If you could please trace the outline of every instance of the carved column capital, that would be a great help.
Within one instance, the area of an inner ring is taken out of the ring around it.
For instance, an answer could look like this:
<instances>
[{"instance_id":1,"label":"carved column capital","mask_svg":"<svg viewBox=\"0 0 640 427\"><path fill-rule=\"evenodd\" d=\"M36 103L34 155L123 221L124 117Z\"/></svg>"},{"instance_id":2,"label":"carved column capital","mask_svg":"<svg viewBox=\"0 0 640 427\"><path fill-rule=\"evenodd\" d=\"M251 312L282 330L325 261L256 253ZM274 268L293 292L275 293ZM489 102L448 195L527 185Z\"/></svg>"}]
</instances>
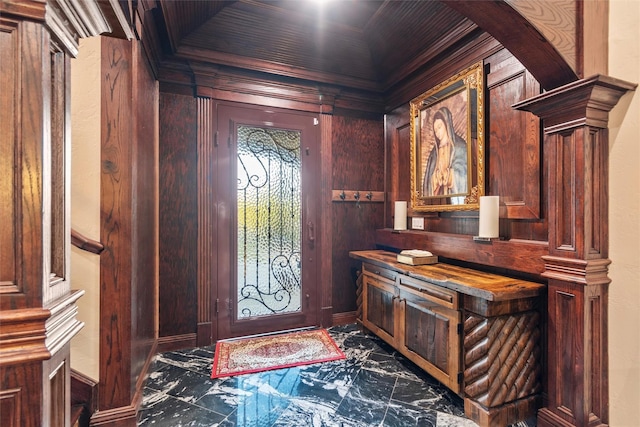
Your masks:
<instances>
[{"instance_id":1,"label":"carved column capital","mask_svg":"<svg viewBox=\"0 0 640 427\"><path fill-rule=\"evenodd\" d=\"M611 77L602 75L596 75L589 78L580 80L547 92L513 105L514 108L531 112L541 118L544 124L545 134L551 134L585 125L598 128L607 128L609 111L617 104L619 100L627 91L634 90L637 85Z\"/></svg>"}]
</instances>

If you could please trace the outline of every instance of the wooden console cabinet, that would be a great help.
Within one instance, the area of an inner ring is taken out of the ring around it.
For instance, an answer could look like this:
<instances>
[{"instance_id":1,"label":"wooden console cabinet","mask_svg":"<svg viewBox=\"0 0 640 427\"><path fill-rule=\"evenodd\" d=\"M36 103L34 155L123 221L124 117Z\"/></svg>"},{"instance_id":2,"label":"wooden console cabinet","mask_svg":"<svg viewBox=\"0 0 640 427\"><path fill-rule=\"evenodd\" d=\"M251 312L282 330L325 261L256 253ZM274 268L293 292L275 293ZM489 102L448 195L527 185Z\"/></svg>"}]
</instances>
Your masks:
<instances>
[{"instance_id":1,"label":"wooden console cabinet","mask_svg":"<svg viewBox=\"0 0 640 427\"><path fill-rule=\"evenodd\" d=\"M442 263L422 266L413 266L397 263L395 253L375 250L350 252L351 257L362 261L361 315L359 321L363 327L377 335L454 392L464 398L466 415L482 426L505 426L534 416L541 403L540 399L542 370L541 363L541 305L544 301L545 285L482 272Z\"/></svg>"}]
</instances>

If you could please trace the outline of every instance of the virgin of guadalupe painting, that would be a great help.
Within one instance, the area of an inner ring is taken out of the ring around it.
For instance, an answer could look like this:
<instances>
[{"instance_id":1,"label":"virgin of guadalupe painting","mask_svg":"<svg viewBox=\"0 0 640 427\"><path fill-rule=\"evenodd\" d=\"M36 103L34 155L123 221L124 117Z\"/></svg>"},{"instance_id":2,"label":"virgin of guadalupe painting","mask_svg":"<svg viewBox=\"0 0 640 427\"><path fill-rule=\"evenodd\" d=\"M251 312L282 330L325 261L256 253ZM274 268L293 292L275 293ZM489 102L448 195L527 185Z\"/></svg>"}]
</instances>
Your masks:
<instances>
[{"instance_id":1,"label":"virgin of guadalupe painting","mask_svg":"<svg viewBox=\"0 0 640 427\"><path fill-rule=\"evenodd\" d=\"M423 180L423 195L427 197L436 196L466 195L468 187L468 163L467 144L464 138L455 132L451 111L446 107L441 107L435 113L432 120L432 126L434 138L434 143L429 154Z\"/></svg>"},{"instance_id":2,"label":"virgin of guadalupe painting","mask_svg":"<svg viewBox=\"0 0 640 427\"><path fill-rule=\"evenodd\" d=\"M484 156L483 137L483 82L482 63L477 64L455 75L411 101L411 210L419 211L478 210L478 199L484 194L483 173L483 160Z\"/></svg>"}]
</instances>

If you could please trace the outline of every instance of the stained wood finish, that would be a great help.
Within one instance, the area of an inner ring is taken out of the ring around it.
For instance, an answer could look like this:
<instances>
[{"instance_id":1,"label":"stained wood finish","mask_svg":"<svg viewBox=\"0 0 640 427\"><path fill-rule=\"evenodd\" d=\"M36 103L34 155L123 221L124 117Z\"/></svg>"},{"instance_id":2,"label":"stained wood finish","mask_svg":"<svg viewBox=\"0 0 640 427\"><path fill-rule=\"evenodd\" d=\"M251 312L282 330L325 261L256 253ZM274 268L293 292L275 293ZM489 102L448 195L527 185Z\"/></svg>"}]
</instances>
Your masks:
<instances>
[{"instance_id":1,"label":"stained wood finish","mask_svg":"<svg viewBox=\"0 0 640 427\"><path fill-rule=\"evenodd\" d=\"M132 220L132 177L131 162L133 146L131 142L133 109L130 102L131 86L131 44L122 41L104 38L101 45L102 57L102 114L105 119L102 123L101 160L102 171L101 182L101 239L107 248L100 260L100 280L101 284L100 315L101 332L100 343L100 410L128 406L131 402L130 389L118 387L120 382L128 383L131 373L129 363L131 359L131 347L125 344L131 342L131 311L121 309L130 305L131 297L132 249L131 244Z\"/></svg>"},{"instance_id":2,"label":"stained wood finish","mask_svg":"<svg viewBox=\"0 0 640 427\"><path fill-rule=\"evenodd\" d=\"M449 388L465 398L465 414L482 426L498 426L509 425L534 416L541 403L542 377L541 323L540 302L545 290L545 285L530 282L520 281L445 264L410 266L395 262L396 254L384 251L353 251L350 256L363 262L362 299L360 323L392 346Z\"/></svg>"},{"instance_id":3,"label":"stained wood finish","mask_svg":"<svg viewBox=\"0 0 640 427\"><path fill-rule=\"evenodd\" d=\"M403 249L416 248L428 250L439 256L455 260L463 260L468 263L478 264L494 269L501 269L515 273L520 272L540 276L545 270L543 257L548 253L548 243L543 241L511 240L495 240L488 243L482 243L474 241L471 235L450 234L427 231L428 232L407 230L409 231L394 232L391 228L376 230L376 244L398 251Z\"/></svg>"},{"instance_id":4,"label":"stained wood finish","mask_svg":"<svg viewBox=\"0 0 640 427\"><path fill-rule=\"evenodd\" d=\"M411 2L371 1L363 3L337 3L323 10L322 19L318 19L319 10L312 5L281 1L238 1L219 6L211 6L206 10L196 2L186 2L179 8L163 7L163 14L170 30L171 41L176 54L184 58L257 71L267 71L283 76L321 82L327 84L376 91L390 87L399 80L414 72L427 61L435 61L438 54L473 30L475 26L450 9L437 2ZM434 25L424 25L424 21L432 21ZM411 38L412 43L406 43L406 38ZM316 34L316 38L310 39L310 34Z\"/></svg>"},{"instance_id":5,"label":"stained wood finish","mask_svg":"<svg viewBox=\"0 0 640 427\"><path fill-rule=\"evenodd\" d=\"M385 203L385 211L384 228L393 228L393 207L395 201L407 201L411 200L410 182L411 178L410 167L411 151L410 116L409 105L407 102L405 105L397 108L389 114L385 116L385 187L387 195L387 203Z\"/></svg>"},{"instance_id":6,"label":"stained wood finish","mask_svg":"<svg viewBox=\"0 0 640 427\"><path fill-rule=\"evenodd\" d=\"M485 195L500 195L500 203L506 208L501 217L511 219L536 219L541 217L542 169L540 120L533 114L515 110L510 106L540 93L539 84L527 70L507 50L502 50L485 60L487 75L488 110L487 115L490 117L487 142L485 152L487 161L487 174Z\"/></svg>"},{"instance_id":7,"label":"stained wood finish","mask_svg":"<svg viewBox=\"0 0 640 427\"><path fill-rule=\"evenodd\" d=\"M557 327L549 329L548 371L546 377L548 388L548 401L538 415L538 425L606 425L608 421L608 357L607 353L608 271L608 181L608 113L626 91L635 89L636 85L603 76L596 76L557 89L520 103L515 107L534 113L545 121L545 143L550 150L549 201L549 223L556 225L549 230L549 255L544 257L545 269L543 275L549 279L548 306L548 318Z\"/></svg>"},{"instance_id":8,"label":"stained wood finish","mask_svg":"<svg viewBox=\"0 0 640 427\"><path fill-rule=\"evenodd\" d=\"M484 408L492 408L519 400L541 392L542 362L540 313L535 310L523 313L487 318L469 312L465 314L464 329L464 391L465 395ZM510 425L514 420L505 419L497 420L493 419L491 425Z\"/></svg>"},{"instance_id":9,"label":"stained wood finish","mask_svg":"<svg viewBox=\"0 0 640 427\"><path fill-rule=\"evenodd\" d=\"M198 217L197 210L198 190L197 129L197 103L196 98L165 93L160 93L160 238L159 337L182 336L187 339L186 334L194 334L192 338L194 346L197 320L197 267ZM184 340L175 344L185 345Z\"/></svg>"},{"instance_id":10,"label":"stained wood finish","mask_svg":"<svg viewBox=\"0 0 640 427\"><path fill-rule=\"evenodd\" d=\"M219 339L318 325L322 301L319 274L320 256L324 242L323 236L318 234L321 187L320 172L321 156L317 115L259 106L249 107L244 105L219 102L216 106L216 127L220 143L216 150L217 165L213 185L218 206L217 226L219 230L216 246L218 261L215 288L219 301L217 317ZM243 273L237 269L238 240L236 235L237 221L236 215L237 195L236 169L237 157L235 141L238 124L246 124L284 129L298 129L301 139L301 203L300 210L303 227L301 245L302 254L301 263L301 307L299 311L255 318L241 318L237 313L237 297L234 283L239 283L238 277Z\"/></svg>"},{"instance_id":11,"label":"stained wood finish","mask_svg":"<svg viewBox=\"0 0 640 427\"><path fill-rule=\"evenodd\" d=\"M197 346L209 345L217 339L217 330L212 323L212 291L214 283L214 273L217 269L217 259L215 251L215 244L217 240L217 229L215 225L215 204L214 193L211 183L213 179L215 167L214 140L214 111L215 107L210 98L197 98L198 139L197 145L198 161L198 235L197 298L198 308L197 321L198 325L197 334Z\"/></svg>"},{"instance_id":12,"label":"stained wood finish","mask_svg":"<svg viewBox=\"0 0 640 427\"><path fill-rule=\"evenodd\" d=\"M541 148L539 119L532 114L524 114L520 111L514 111L511 105L517 101L539 93L539 85L527 70L504 48L496 52L485 50L479 60L484 60L489 104L487 108L488 126L485 142L486 194L499 195L501 199L501 214L500 235L507 238L545 242L547 238L548 221L541 213L546 207L546 201L542 199L542 189L546 184L546 173L543 167L544 155ZM410 173L409 168L411 143L409 128L409 112L406 104L385 115L386 181L389 202L386 206L385 227L392 227L392 208L394 200L410 200ZM428 213L414 212L409 205L408 215L425 217L425 230L443 233L476 235L478 228L478 212L458 213ZM460 251L454 258L465 258L467 254ZM396 246L402 248L410 248L411 241L406 241L406 245ZM448 72L454 73L457 69L449 67ZM531 221L511 221L514 219L527 219Z\"/></svg>"},{"instance_id":13,"label":"stained wood finish","mask_svg":"<svg viewBox=\"0 0 640 427\"><path fill-rule=\"evenodd\" d=\"M144 376L155 350L155 320L157 287L156 190L157 170L156 166L158 137L155 128L157 121L157 86L149 69L147 59L137 42L104 37L101 41L102 91L101 119L102 123L101 150L101 240L106 247L100 258L101 293L100 304L100 371L98 411L91 417L91 424L126 425L135 422L136 411L140 404Z\"/></svg>"},{"instance_id":14,"label":"stained wood finish","mask_svg":"<svg viewBox=\"0 0 640 427\"><path fill-rule=\"evenodd\" d=\"M158 278L158 102L158 86L149 66L147 57L139 42L133 42L132 58L133 72L132 78L133 104L135 111L133 126L133 137L136 142L133 148L132 169L132 205L134 209L131 220L132 224L132 298L131 302L132 320L132 350L130 382L138 393L142 390L141 380L155 349L157 314Z\"/></svg>"},{"instance_id":15,"label":"stained wood finish","mask_svg":"<svg viewBox=\"0 0 640 427\"><path fill-rule=\"evenodd\" d=\"M457 304L457 293L452 292L447 295L455 304L441 304L442 300L431 297L429 291L435 290L422 288L419 282L413 282L414 287L402 282L402 275L397 297L400 310L399 317L401 321L397 344L399 351L454 392L459 393L460 389L459 373L461 369L459 326L461 322L461 316Z\"/></svg>"},{"instance_id":16,"label":"stained wood finish","mask_svg":"<svg viewBox=\"0 0 640 427\"><path fill-rule=\"evenodd\" d=\"M441 0L446 5L466 17L500 41L502 45L515 55L536 78L540 83L543 89L551 89L575 81L578 77L576 72L557 51L554 45L547 41L536 28L506 2L498 1L485 3L481 8L474 1L466 0Z\"/></svg>"},{"instance_id":17,"label":"stained wood finish","mask_svg":"<svg viewBox=\"0 0 640 427\"><path fill-rule=\"evenodd\" d=\"M320 136L320 164L321 198L319 220L319 227L321 240L319 268L320 294L322 300L320 310L320 319L322 326L334 325L333 315L334 311L333 306L334 302L333 291L333 241L332 210L329 196L332 190L332 151L333 143L332 134L333 116L328 114L319 114Z\"/></svg>"},{"instance_id":18,"label":"stained wood finish","mask_svg":"<svg viewBox=\"0 0 640 427\"><path fill-rule=\"evenodd\" d=\"M383 155L384 151L383 130L380 121L340 116L334 116L332 122L332 189L340 189L357 188L368 191L381 191L384 187L384 168ZM359 268L359 264L347 256L350 250L375 248L375 230L383 225L384 205L376 203L349 203L335 201L330 206L332 218L331 227L331 263L333 282L333 313L349 312L356 309L355 298L355 290L356 272ZM365 167L368 173L361 173Z\"/></svg>"},{"instance_id":19,"label":"stained wood finish","mask_svg":"<svg viewBox=\"0 0 640 427\"><path fill-rule=\"evenodd\" d=\"M42 361L37 361L4 366L0 365L0 377L3 381L0 385L0 420L3 426L16 427L39 427L44 424L41 411L32 408L41 408L43 401L43 387L42 380L43 372Z\"/></svg>"},{"instance_id":20,"label":"stained wood finish","mask_svg":"<svg viewBox=\"0 0 640 427\"><path fill-rule=\"evenodd\" d=\"M392 270L420 281L425 281L440 287L489 301L502 301L518 299L541 295L546 287L542 284L498 275L442 263L427 265L413 266L397 262L395 253L381 250L372 250L370 251L353 251L349 253L350 257Z\"/></svg>"},{"instance_id":21,"label":"stained wood finish","mask_svg":"<svg viewBox=\"0 0 640 427\"><path fill-rule=\"evenodd\" d=\"M18 309L41 306L43 302L43 261L44 251L42 240L45 225L42 218L43 207L43 164L44 136L49 134L48 124L43 121L46 112L44 95L49 93L49 34L41 23L22 21L18 18L3 17L3 63L6 57L8 74L3 73L3 80L12 87L15 103L1 113L4 123L17 131L8 135L11 139L3 139L3 151L21 154L12 161L15 168L11 190L3 183L2 199L12 217L7 219L15 225L3 230L3 251L12 254L2 265L3 296L0 302L0 307L4 310ZM16 148L9 149L10 145Z\"/></svg>"},{"instance_id":22,"label":"stained wood finish","mask_svg":"<svg viewBox=\"0 0 640 427\"><path fill-rule=\"evenodd\" d=\"M74 246L78 248L92 253L99 254L104 250L104 246L101 242L88 238L79 232L72 229L71 232L71 242Z\"/></svg>"},{"instance_id":23,"label":"stained wood finish","mask_svg":"<svg viewBox=\"0 0 640 427\"><path fill-rule=\"evenodd\" d=\"M70 341L84 325L77 320L77 301L85 291L71 291L69 281L70 232L68 183L69 134L69 59L74 53L72 47L64 42L78 37L76 25L84 25L85 16L71 23L67 14L77 14L77 8L71 4L63 11L50 9L46 2L23 2L3 1L0 6L0 48L3 64L0 75L0 81L3 91L0 120L3 124L0 148L3 170L8 171L0 180L0 193L2 208L0 231L0 358L0 424L11 426L69 425L70 413L69 385ZM77 7L96 7L94 2L86 2ZM51 23L52 17L60 18L60 22Z\"/></svg>"},{"instance_id":24,"label":"stained wood finish","mask_svg":"<svg viewBox=\"0 0 640 427\"><path fill-rule=\"evenodd\" d=\"M394 303L397 291L394 285L379 279L374 276L370 276L365 273L364 282L364 294L365 296L362 323L369 329L374 331L386 341L395 344L396 342L396 317L395 312L396 308Z\"/></svg>"}]
</instances>

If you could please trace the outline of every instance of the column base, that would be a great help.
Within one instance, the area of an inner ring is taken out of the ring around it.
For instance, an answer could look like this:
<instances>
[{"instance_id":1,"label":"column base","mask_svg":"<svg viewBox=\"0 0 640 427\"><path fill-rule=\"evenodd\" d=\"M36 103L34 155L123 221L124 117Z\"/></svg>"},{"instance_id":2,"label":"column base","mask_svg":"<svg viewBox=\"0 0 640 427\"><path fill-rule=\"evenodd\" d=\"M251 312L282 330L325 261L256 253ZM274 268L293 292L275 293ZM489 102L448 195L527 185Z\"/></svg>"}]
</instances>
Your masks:
<instances>
[{"instance_id":1,"label":"column base","mask_svg":"<svg viewBox=\"0 0 640 427\"><path fill-rule=\"evenodd\" d=\"M497 407L487 408L468 398L464 398L464 403L465 415L474 421L481 427L504 427L536 416L538 409L541 405L541 395L532 395Z\"/></svg>"}]
</instances>

